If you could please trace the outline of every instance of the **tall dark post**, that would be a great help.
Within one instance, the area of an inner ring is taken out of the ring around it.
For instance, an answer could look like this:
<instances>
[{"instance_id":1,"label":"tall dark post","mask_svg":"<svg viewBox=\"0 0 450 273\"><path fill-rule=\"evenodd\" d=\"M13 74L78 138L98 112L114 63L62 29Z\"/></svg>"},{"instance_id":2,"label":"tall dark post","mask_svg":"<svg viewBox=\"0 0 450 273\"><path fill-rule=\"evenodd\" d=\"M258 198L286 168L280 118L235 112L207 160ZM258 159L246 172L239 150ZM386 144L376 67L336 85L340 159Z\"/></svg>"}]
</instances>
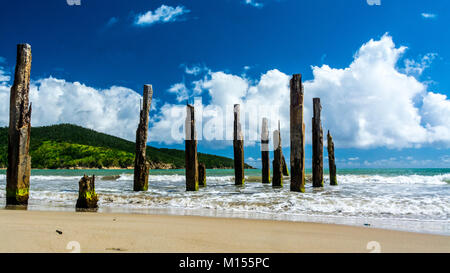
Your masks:
<instances>
[{"instance_id":1,"label":"tall dark post","mask_svg":"<svg viewBox=\"0 0 450 273\"><path fill-rule=\"evenodd\" d=\"M186 177L186 191L197 191L199 188L198 157L197 156L197 138L195 124L195 110L193 105L187 105L187 111L185 127L186 132L185 147L185 155Z\"/></svg>"},{"instance_id":2,"label":"tall dark post","mask_svg":"<svg viewBox=\"0 0 450 273\"><path fill-rule=\"evenodd\" d=\"M10 91L10 116L8 136L8 166L7 171L6 202L7 205L28 205L31 168L31 158L29 154L30 142L31 118L31 103L29 106L29 90L31 66L32 59L31 48L30 44L17 44L17 54L14 83Z\"/></svg>"},{"instance_id":3,"label":"tall dark post","mask_svg":"<svg viewBox=\"0 0 450 273\"><path fill-rule=\"evenodd\" d=\"M84 175L79 182L79 195L77 200L76 207L78 209L92 209L97 208L98 197L95 191L95 176L89 177L85 175Z\"/></svg>"},{"instance_id":4,"label":"tall dark post","mask_svg":"<svg viewBox=\"0 0 450 273\"><path fill-rule=\"evenodd\" d=\"M199 186L202 187L206 187L206 168L205 164L201 163L202 164L198 164L198 174Z\"/></svg>"},{"instance_id":5,"label":"tall dark post","mask_svg":"<svg viewBox=\"0 0 450 273\"><path fill-rule=\"evenodd\" d=\"M282 168L283 176L289 176L289 170L286 162L285 157L286 156L282 155Z\"/></svg>"},{"instance_id":6,"label":"tall dark post","mask_svg":"<svg viewBox=\"0 0 450 273\"><path fill-rule=\"evenodd\" d=\"M282 187L283 185L282 163L282 152L281 139L281 135L279 130L275 130L273 134L274 150L273 171L273 175L272 186L275 187Z\"/></svg>"},{"instance_id":7,"label":"tall dark post","mask_svg":"<svg viewBox=\"0 0 450 273\"><path fill-rule=\"evenodd\" d=\"M140 111L140 121L136 133L136 150L134 172L134 191L148 191L148 181L150 165L146 158L146 147L148 132L149 113L151 105L153 91L151 85L144 85L143 99L143 103L142 108Z\"/></svg>"},{"instance_id":8,"label":"tall dark post","mask_svg":"<svg viewBox=\"0 0 450 273\"><path fill-rule=\"evenodd\" d=\"M290 154L291 160L290 159L291 169L291 179L290 190L297 192L304 192L305 190L305 126L303 122L303 99L304 93L301 74L295 74L290 81L290 132L291 150Z\"/></svg>"},{"instance_id":9,"label":"tall dark post","mask_svg":"<svg viewBox=\"0 0 450 273\"><path fill-rule=\"evenodd\" d=\"M313 147L312 156L312 171L313 187L323 187L323 133L321 123L321 109L320 98L313 98L313 107L312 130L312 149Z\"/></svg>"},{"instance_id":10,"label":"tall dark post","mask_svg":"<svg viewBox=\"0 0 450 273\"><path fill-rule=\"evenodd\" d=\"M330 185L334 186L338 185L337 181L336 170L335 158L334 151L334 143L331 135L329 131L328 130L327 139L327 148L328 152L329 168L330 181Z\"/></svg>"},{"instance_id":11,"label":"tall dark post","mask_svg":"<svg viewBox=\"0 0 450 273\"><path fill-rule=\"evenodd\" d=\"M270 183L270 165L269 146L269 135L268 124L268 120L267 118L263 118L262 123L261 139L262 169L262 183Z\"/></svg>"},{"instance_id":12,"label":"tall dark post","mask_svg":"<svg viewBox=\"0 0 450 273\"><path fill-rule=\"evenodd\" d=\"M235 180L235 185L244 185L245 181L244 170L244 151L243 147L244 143L243 136L241 131L240 116L240 105L237 103L234 107L234 139L233 143L234 151L234 158Z\"/></svg>"}]
</instances>

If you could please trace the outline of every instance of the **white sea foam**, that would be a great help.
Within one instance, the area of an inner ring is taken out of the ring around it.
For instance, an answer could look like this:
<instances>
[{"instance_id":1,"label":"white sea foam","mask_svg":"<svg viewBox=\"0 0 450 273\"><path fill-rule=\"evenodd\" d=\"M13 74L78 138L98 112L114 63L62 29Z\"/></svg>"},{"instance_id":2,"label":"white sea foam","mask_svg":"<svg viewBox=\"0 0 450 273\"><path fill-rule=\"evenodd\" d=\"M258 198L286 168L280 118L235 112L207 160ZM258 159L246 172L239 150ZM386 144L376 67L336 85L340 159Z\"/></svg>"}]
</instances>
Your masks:
<instances>
[{"instance_id":1,"label":"white sea foam","mask_svg":"<svg viewBox=\"0 0 450 273\"><path fill-rule=\"evenodd\" d=\"M285 180L284 189L274 189L269 185L258 183L248 183L243 187L234 187L233 176L207 176L207 187L195 192L185 192L185 176L181 174L159 175L150 175L148 192L133 192L132 187L133 175L124 173L116 180L105 181L100 179L96 180L96 190L99 195L99 207L107 209L135 209L140 210L157 209L189 211L197 210L246 215L256 213L279 219L287 220L304 219L298 217L330 217L388 219L401 219L411 221L442 221L445 227L449 227L450 205L450 174L430 176L414 175L400 176L364 175L338 175L339 186L333 187L327 185L322 189L313 189L309 183L304 194L289 192L289 181ZM30 204L43 207L62 207L73 208L77 198L79 176L32 176L30 192ZM0 202L4 202L6 176L0 174Z\"/></svg>"},{"instance_id":2,"label":"white sea foam","mask_svg":"<svg viewBox=\"0 0 450 273\"><path fill-rule=\"evenodd\" d=\"M371 183L400 184L432 184L441 185L445 184L450 183L450 174L445 174L441 175L427 176L422 175L394 176L369 175L339 175L338 177L340 182L347 183Z\"/></svg>"}]
</instances>

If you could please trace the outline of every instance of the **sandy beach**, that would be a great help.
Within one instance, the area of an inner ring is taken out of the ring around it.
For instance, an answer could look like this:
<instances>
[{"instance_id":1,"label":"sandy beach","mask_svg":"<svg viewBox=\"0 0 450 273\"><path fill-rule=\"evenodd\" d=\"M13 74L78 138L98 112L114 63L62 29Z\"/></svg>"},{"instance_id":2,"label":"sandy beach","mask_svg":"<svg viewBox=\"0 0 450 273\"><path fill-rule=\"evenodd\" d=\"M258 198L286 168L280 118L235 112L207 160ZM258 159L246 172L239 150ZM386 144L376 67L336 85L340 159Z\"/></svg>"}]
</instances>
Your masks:
<instances>
[{"instance_id":1,"label":"sandy beach","mask_svg":"<svg viewBox=\"0 0 450 273\"><path fill-rule=\"evenodd\" d=\"M70 242L75 241L79 243L81 252L245 252L293 252L297 253L308 252L371 252L367 248L367 244L372 241L378 242L382 252L450 252L450 236L443 236L384 230L367 227L355 227L339 225L293 222L185 216L130 214L91 213L34 211L0 210L0 252L70 252Z\"/></svg>"}]
</instances>

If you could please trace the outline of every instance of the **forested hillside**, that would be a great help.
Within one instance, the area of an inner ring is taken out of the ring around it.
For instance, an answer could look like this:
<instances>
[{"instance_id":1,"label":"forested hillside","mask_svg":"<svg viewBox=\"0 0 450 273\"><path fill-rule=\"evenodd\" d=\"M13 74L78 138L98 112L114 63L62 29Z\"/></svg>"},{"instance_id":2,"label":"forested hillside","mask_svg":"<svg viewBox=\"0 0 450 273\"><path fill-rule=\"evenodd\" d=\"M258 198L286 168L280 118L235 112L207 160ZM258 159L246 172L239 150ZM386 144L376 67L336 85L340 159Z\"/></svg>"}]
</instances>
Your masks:
<instances>
[{"instance_id":1,"label":"forested hillside","mask_svg":"<svg viewBox=\"0 0 450 273\"><path fill-rule=\"evenodd\" d=\"M98 168L107 168L116 167L123 168L132 167L134 163L134 155L135 143L120 138L97 132L93 130L70 124L57 125L41 127L34 127L31 131L31 146L32 168L68 168L75 167ZM153 168L184 168L185 153L181 150L158 148L147 146L147 157ZM233 168L233 160L229 158L213 155L198 153L199 162L204 163L207 168ZM7 144L8 128L0 128L0 167L7 167Z\"/></svg>"}]
</instances>

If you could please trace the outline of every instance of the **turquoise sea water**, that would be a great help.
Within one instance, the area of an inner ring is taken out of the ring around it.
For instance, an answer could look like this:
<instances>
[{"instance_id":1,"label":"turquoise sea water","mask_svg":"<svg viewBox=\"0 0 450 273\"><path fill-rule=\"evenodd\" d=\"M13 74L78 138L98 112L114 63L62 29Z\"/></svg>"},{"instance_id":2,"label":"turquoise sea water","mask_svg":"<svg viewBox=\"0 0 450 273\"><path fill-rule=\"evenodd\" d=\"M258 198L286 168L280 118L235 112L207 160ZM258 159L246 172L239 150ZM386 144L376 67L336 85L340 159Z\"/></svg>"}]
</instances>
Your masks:
<instances>
[{"instance_id":1,"label":"turquoise sea water","mask_svg":"<svg viewBox=\"0 0 450 273\"><path fill-rule=\"evenodd\" d=\"M328 185L328 176L325 170L325 187L320 189L312 188L311 184L307 184L305 193L294 193L289 191L289 178L285 178L284 187L279 189L260 183L261 170L244 170L248 181L244 187L234 186L234 170L207 170L207 187L195 192L186 192L184 170L151 170L148 192L133 192L133 170L32 170L29 205L28 210L56 210L73 211L78 193L78 181L83 174L96 175L96 190L99 195L99 212L153 213L223 217L234 217L264 219L332 223L393 229L450 235L450 169L338 169L338 186L334 187ZM5 207L6 170L0 170L0 206Z\"/></svg>"},{"instance_id":2,"label":"turquoise sea water","mask_svg":"<svg viewBox=\"0 0 450 273\"><path fill-rule=\"evenodd\" d=\"M393 176L416 175L429 176L450 174L450 168L394 168L390 169L386 168L380 169L372 168L374 169L341 169L337 170L338 175L370 175ZM52 176L56 175L69 176L81 176L85 174L101 176L106 175L119 175L124 173L129 174L133 174L133 169L123 169L113 170L103 169L81 170L77 170L59 169L55 170L39 169L32 169L32 175L41 175ZM209 169L208 173L213 176L221 176L234 175L234 170L230 169ZM171 175L175 174L184 175L184 169L180 169L178 170L151 170L151 175ZM245 175L252 176L261 176L261 169L249 169L245 171ZM306 169L306 174L311 174L311 169ZM0 174L6 174L6 170L0 170ZM328 170L324 169L324 174L328 174Z\"/></svg>"}]
</instances>

